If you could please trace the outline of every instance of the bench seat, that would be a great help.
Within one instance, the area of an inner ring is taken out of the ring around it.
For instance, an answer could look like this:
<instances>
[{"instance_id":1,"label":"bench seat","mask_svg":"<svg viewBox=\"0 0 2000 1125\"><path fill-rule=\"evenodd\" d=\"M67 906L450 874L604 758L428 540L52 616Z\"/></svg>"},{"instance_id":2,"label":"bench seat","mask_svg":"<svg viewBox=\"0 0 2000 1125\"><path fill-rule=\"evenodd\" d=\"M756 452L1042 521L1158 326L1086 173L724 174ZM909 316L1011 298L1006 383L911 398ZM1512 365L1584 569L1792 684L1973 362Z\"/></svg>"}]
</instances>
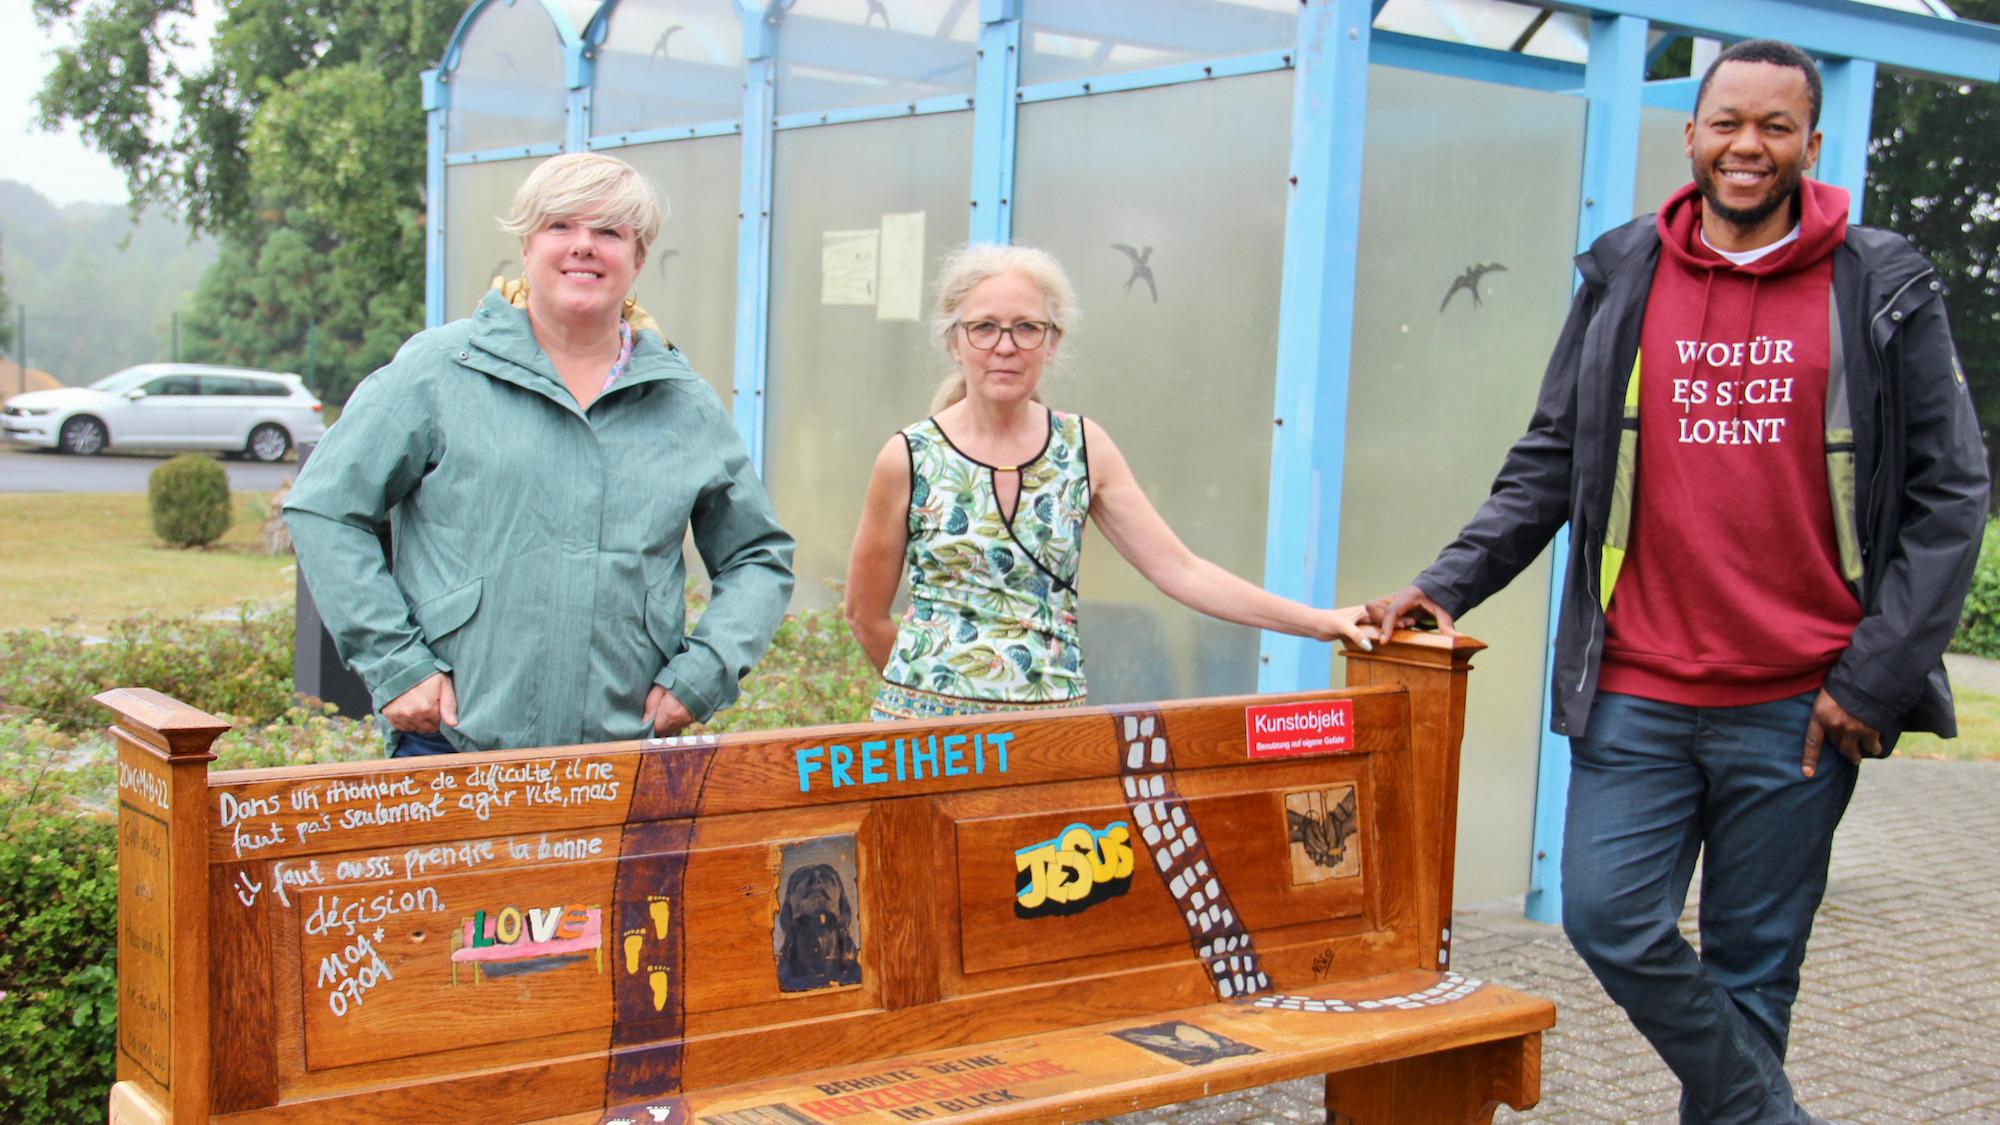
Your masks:
<instances>
[{"instance_id":1,"label":"bench seat","mask_svg":"<svg viewBox=\"0 0 2000 1125\"><path fill-rule=\"evenodd\" d=\"M592 1112L545 1118L537 1125L650 1125L657 1120L705 1125L858 1125L915 1120L1042 1122L1083 1121L1300 1078L1328 1075L1329 1107L1358 1122L1486 1121L1498 1103L1528 1109L1539 1097L1540 1033L1555 1024L1551 1002L1453 974L1418 971L1320 985L1244 1002L1223 1002L1038 1034L889 1057ZM1357 1012L1303 1009L1344 1004Z\"/></svg>"}]
</instances>

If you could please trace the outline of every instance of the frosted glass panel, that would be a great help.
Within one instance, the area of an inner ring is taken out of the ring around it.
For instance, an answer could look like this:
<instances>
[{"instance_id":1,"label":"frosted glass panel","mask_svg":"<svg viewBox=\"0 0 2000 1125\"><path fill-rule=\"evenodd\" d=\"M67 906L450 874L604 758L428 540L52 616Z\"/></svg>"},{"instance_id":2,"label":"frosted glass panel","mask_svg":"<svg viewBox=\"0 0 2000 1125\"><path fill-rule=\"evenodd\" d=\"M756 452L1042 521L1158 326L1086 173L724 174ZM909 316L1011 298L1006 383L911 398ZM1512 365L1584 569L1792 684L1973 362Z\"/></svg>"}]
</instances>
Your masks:
<instances>
[{"instance_id":1,"label":"frosted glass panel","mask_svg":"<svg viewBox=\"0 0 2000 1125\"><path fill-rule=\"evenodd\" d=\"M565 129L567 96L564 84L563 51L560 36L539 0L500 0L483 8L463 40L459 64L446 78L449 97L447 151L462 152L562 141Z\"/></svg>"},{"instance_id":2,"label":"frosted glass panel","mask_svg":"<svg viewBox=\"0 0 2000 1125\"><path fill-rule=\"evenodd\" d=\"M828 110L857 106L912 102L933 97L972 94L977 50L979 4L961 0L796 0L779 5L777 107L779 113Z\"/></svg>"},{"instance_id":3,"label":"frosted glass panel","mask_svg":"<svg viewBox=\"0 0 2000 1125\"><path fill-rule=\"evenodd\" d=\"M1523 432L1571 294L1585 107L1580 99L1379 67L1371 67L1338 576L1338 600L1345 605L1401 588L1453 538L1487 494L1506 450ZM1462 756L1456 893L1462 901L1519 893L1527 883L1541 719L1550 570L1546 553L1507 589L1465 617L1460 626L1491 646L1474 662Z\"/></svg>"},{"instance_id":4,"label":"frosted glass panel","mask_svg":"<svg viewBox=\"0 0 2000 1125\"><path fill-rule=\"evenodd\" d=\"M740 138L734 135L618 148L608 153L630 162L661 190L669 213L636 284L635 295L698 372L714 387L726 408L732 403L737 244L737 185L740 174Z\"/></svg>"},{"instance_id":5,"label":"frosted glass panel","mask_svg":"<svg viewBox=\"0 0 2000 1125\"><path fill-rule=\"evenodd\" d=\"M1691 115L1683 110L1648 107L1642 110L1633 212L1638 215L1656 212L1669 195L1692 180L1691 161L1686 151L1685 126Z\"/></svg>"},{"instance_id":6,"label":"frosted glass panel","mask_svg":"<svg viewBox=\"0 0 2000 1125\"><path fill-rule=\"evenodd\" d=\"M1080 294L1082 321L1063 346L1070 372L1043 384L1050 401L1099 420L1124 453L1151 499L1191 550L1240 575L1262 581L1292 77L1282 72L1025 105L1019 111L1014 240L1045 247L1065 262ZM1085 548L1080 620L1092 701L1108 703L1255 691L1258 665L1256 631L1214 621L1166 599L1093 531Z\"/></svg>"},{"instance_id":7,"label":"frosted glass panel","mask_svg":"<svg viewBox=\"0 0 2000 1125\"><path fill-rule=\"evenodd\" d=\"M735 120L741 117L744 73L741 24L731 0L622 0L612 11L595 66L591 129L595 136L615 136L645 130Z\"/></svg>"},{"instance_id":8,"label":"frosted glass panel","mask_svg":"<svg viewBox=\"0 0 2000 1125\"><path fill-rule=\"evenodd\" d=\"M780 131L775 138L772 279L765 478L781 520L797 539L795 608L819 606L830 600L825 580L843 578L869 470L880 447L897 429L923 417L948 361L930 345L925 324L939 260L966 237L971 149L971 114L951 113ZM837 256L842 268L827 272L825 249L874 246L872 255Z\"/></svg>"},{"instance_id":9,"label":"frosted glass panel","mask_svg":"<svg viewBox=\"0 0 2000 1125\"><path fill-rule=\"evenodd\" d=\"M1029 85L1294 47L1299 19L1297 0L1182 0L1168 5L1155 0L1026 0L1023 7L1021 83Z\"/></svg>"},{"instance_id":10,"label":"frosted glass panel","mask_svg":"<svg viewBox=\"0 0 2000 1125\"><path fill-rule=\"evenodd\" d=\"M507 211L518 188L541 160L530 159L451 166L446 169L446 216L444 267L445 274L443 319L447 322L470 316L491 285L496 273L515 279L522 275L519 239L503 232L498 224Z\"/></svg>"}]
</instances>

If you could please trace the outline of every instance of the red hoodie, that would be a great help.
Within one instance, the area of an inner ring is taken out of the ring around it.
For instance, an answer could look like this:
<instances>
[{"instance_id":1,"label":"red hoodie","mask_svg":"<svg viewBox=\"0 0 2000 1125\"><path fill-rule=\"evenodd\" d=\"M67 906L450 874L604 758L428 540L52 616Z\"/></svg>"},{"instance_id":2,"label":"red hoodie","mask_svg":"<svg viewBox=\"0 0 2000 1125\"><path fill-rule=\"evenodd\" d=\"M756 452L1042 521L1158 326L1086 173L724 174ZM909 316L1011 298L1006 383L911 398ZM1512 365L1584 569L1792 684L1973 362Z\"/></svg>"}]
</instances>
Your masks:
<instances>
[{"instance_id":1,"label":"red hoodie","mask_svg":"<svg viewBox=\"0 0 2000 1125\"><path fill-rule=\"evenodd\" d=\"M1862 615L1858 600L1841 576L1823 455L1833 252L1845 239L1848 195L1838 188L1805 179L1800 186L1799 238L1752 263L1737 267L1700 240L1701 199L1691 183L1670 198L1656 219L1662 245L1642 328L1638 456L1629 549L1608 609L1600 689L1698 707L1738 706L1770 701L1819 687Z\"/></svg>"}]
</instances>

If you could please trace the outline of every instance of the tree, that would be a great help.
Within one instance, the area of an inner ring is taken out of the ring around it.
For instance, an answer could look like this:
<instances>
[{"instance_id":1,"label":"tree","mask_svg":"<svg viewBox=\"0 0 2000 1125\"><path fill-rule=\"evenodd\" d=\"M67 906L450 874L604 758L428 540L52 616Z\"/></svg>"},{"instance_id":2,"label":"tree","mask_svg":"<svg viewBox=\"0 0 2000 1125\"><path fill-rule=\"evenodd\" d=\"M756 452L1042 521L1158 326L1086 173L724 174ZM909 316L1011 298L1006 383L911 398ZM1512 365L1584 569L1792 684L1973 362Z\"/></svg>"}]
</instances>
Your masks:
<instances>
[{"instance_id":1,"label":"tree","mask_svg":"<svg viewBox=\"0 0 2000 1125\"><path fill-rule=\"evenodd\" d=\"M2000 85L1949 84L1884 71L1876 83L1864 218L1870 223L1907 235L1936 265L1945 284L1955 341L1979 414L1988 449L1989 471L2000 477L1995 451L2000 432ZM2000 23L2000 0L1955 0L1954 7L1964 18Z\"/></svg>"},{"instance_id":2,"label":"tree","mask_svg":"<svg viewBox=\"0 0 2000 1125\"><path fill-rule=\"evenodd\" d=\"M340 402L356 380L422 324L425 135L418 73L438 58L464 6L463 0L236 0L218 22L205 66L187 71L174 62L169 48L182 43L194 0L106 0L82 10L78 0L33 0L41 25L69 29L74 44L58 49L40 95L41 122L51 127L71 122L124 171L136 210L155 202L177 209L192 230L222 234L223 254L201 281L190 322L189 355L257 366L303 369L305 325L314 325L318 393ZM179 111L170 133L162 123L169 100Z\"/></svg>"},{"instance_id":3,"label":"tree","mask_svg":"<svg viewBox=\"0 0 2000 1125\"><path fill-rule=\"evenodd\" d=\"M10 305L6 294L4 269L0 267L0 352L12 348L14 326L10 311ZM0 244L0 262L4 262L4 246ZM25 390L25 373L23 373L23 387Z\"/></svg>"}]
</instances>

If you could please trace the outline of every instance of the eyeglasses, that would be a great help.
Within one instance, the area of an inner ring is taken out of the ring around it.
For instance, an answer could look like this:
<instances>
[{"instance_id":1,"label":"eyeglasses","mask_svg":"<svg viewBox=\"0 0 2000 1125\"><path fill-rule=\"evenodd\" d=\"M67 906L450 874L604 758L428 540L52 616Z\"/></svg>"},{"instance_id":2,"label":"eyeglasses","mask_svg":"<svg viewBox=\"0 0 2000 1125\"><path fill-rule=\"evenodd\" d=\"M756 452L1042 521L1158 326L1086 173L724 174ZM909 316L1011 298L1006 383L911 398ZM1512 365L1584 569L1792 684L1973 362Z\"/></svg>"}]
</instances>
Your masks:
<instances>
[{"instance_id":1,"label":"eyeglasses","mask_svg":"<svg viewBox=\"0 0 2000 1125\"><path fill-rule=\"evenodd\" d=\"M1035 321L1023 321L1009 327L991 321L982 320L971 322L959 321L957 326L963 330L969 343L980 350L992 350L997 347L1002 336L1009 336L1016 347L1024 351L1034 350L1043 344L1046 338L1060 334L1061 329L1050 323Z\"/></svg>"}]
</instances>

